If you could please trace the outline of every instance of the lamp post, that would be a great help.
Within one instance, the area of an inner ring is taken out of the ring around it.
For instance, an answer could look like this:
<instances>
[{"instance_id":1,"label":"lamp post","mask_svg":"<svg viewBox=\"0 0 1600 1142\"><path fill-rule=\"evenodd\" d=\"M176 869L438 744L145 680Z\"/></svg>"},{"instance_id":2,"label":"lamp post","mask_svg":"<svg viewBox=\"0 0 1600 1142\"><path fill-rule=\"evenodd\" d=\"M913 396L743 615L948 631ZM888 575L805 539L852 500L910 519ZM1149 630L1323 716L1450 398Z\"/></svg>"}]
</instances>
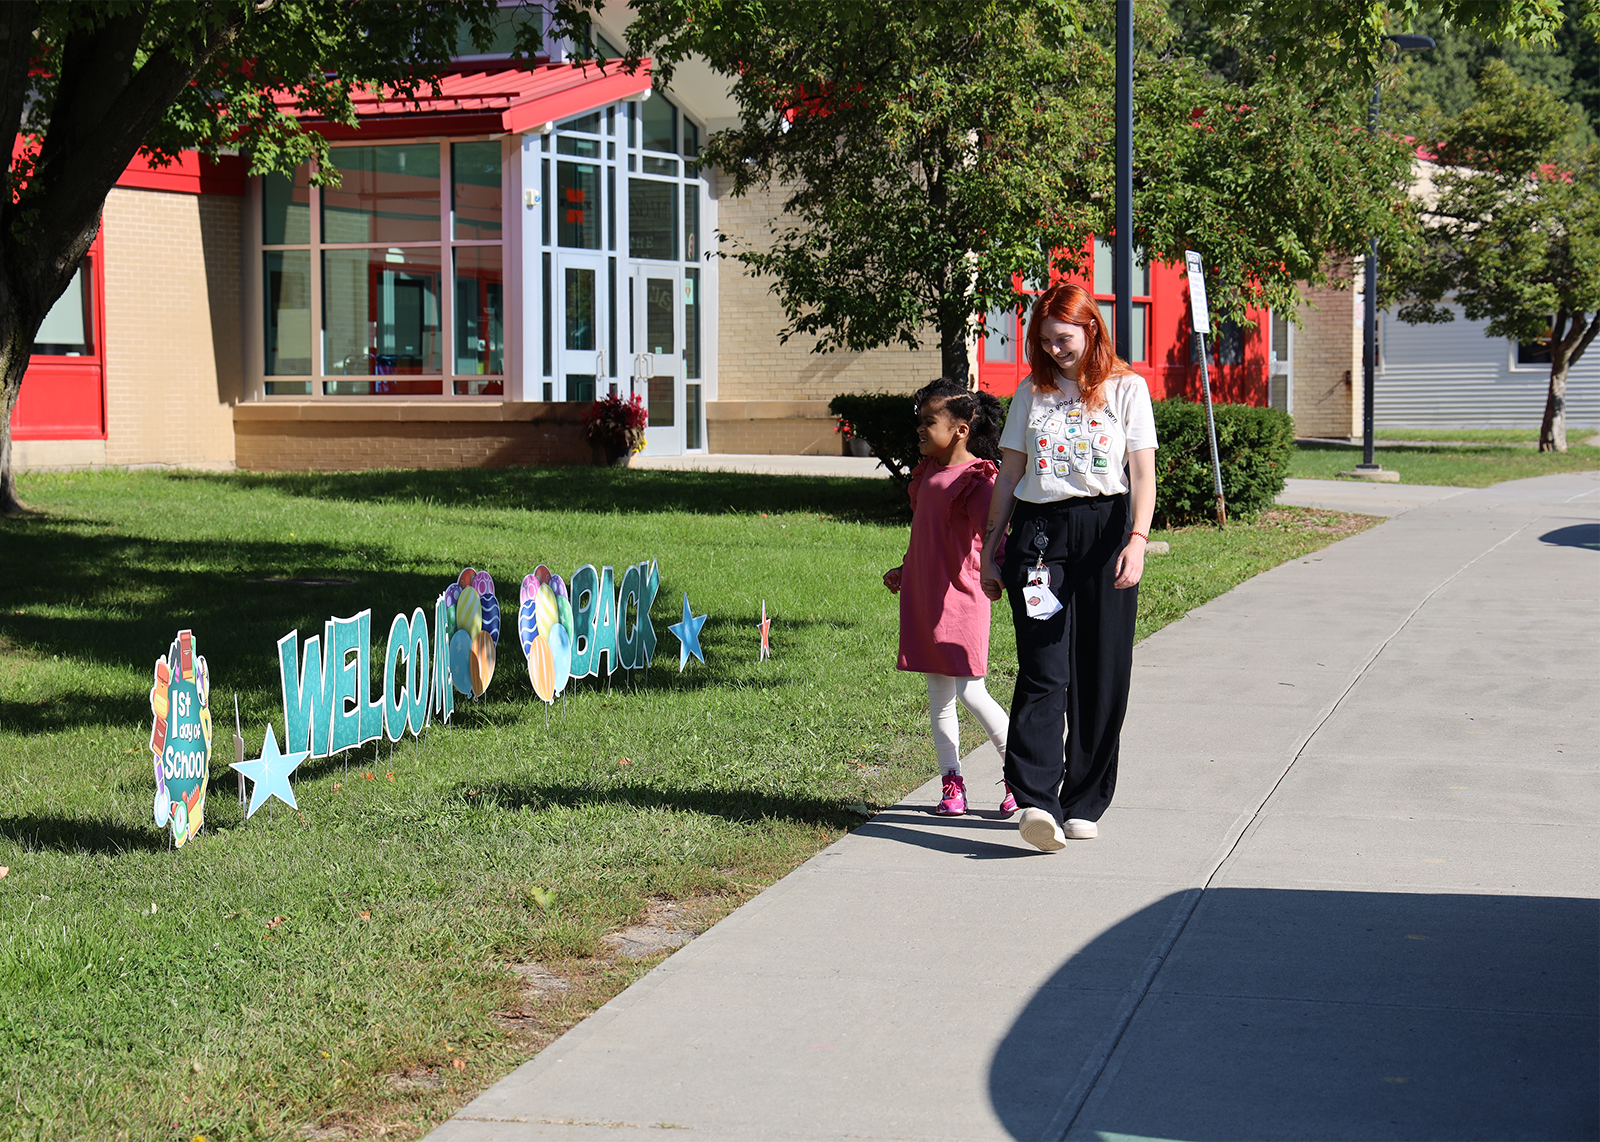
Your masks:
<instances>
[{"instance_id":1,"label":"lamp post","mask_svg":"<svg viewBox=\"0 0 1600 1142\"><path fill-rule=\"evenodd\" d=\"M1382 468L1374 460L1374 402L1377 310L1376 301L1378 240L1374 237L1369 240L1369 249L1365 265L1363 341L1363 461L1355 468L1355 474L1368 479L1381 479ZM1402 51L1431 50L1437 46L1432 37L1410 34L1386 35L1381 38L1395 45L1395 60ZM1375 81L1369 109L1369 134L1376 134L1380 105L1380 83Z\"/></svg>"},{"instance_id":2,"label":"lamp post","mask_svg":"<svg viewBox=\"0 0 1600 1142\"><path fill-rule=\"evenodd\" d=\"M1134 358L1131 336L1133 244L1132 240L1133 90L1133 0L1116 0L1116 83L1115 106L1115 209L1113 257L1114 333L1117 355L1128 362Z\"/></svg>"}]
</instances>

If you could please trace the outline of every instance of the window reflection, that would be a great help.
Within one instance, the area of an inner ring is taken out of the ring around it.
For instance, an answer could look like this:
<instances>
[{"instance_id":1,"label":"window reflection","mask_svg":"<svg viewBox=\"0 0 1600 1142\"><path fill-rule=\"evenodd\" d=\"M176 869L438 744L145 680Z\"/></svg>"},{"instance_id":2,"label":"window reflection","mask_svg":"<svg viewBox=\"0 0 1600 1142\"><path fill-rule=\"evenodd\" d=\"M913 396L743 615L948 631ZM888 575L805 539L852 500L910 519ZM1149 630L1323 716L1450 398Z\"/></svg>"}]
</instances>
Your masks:
<instances>
[{"instance_id":1,"label":"window reflection","mask_svg":"<svg viewBox=\"0 0 1600 1142\"><path fill-rule=\"evenodd\" d=\"M501 154L499 141L456 143L452 147L453 182L452 197L453 235L457 240L498 240L502 237Z\"/></svg>"},{"instance_id":2,"label":"window reflection","mask_svg":"<svg viewBox=\"0 0 1600 1142\"><path fill-rule=\"evenodd\" d=\"M419 382L388 379L426 373L438 373L442 370L439 292L440 263L437 249L387 249L324 251L323 258L323 313L326 374L334 376L368 376L387 379L367 383L327 382L324 390L331 394L402 393L439 392L438 381Z\"/></svg>"},{"instance_id":3,"label":"window reflection","mask_svg":"<svg viewBox=\"0 0 1600 1142\"><path fill-rule=\"evenodd\" d=\"M677 185L641 179L629 179L629 252L631 257L676 261L678 244L677 229Z\"/></svg>"},{"instance_id":4,"label":"window reflection","mask_svg":"<svg viewBox=\"0 0 1600 1142\"><path fill-rule=\"evenodd\" d=\"M455 374L498 375L504 372L504 297L500 246L484 247L460 247L455 250Z\"/></svg>"},{"instance_id":5,"label":"window reflection","mask_svg":"<svg viewBox=\"0 0 1600 1142\"><path fill-rule=\"evenodd\" d=\"M557 200L559 245L570 248L601 249L599 167L595 165L564 161L557 162Z\"/></svg>"},{"instance_id":6,"label":"window reflection","mask_svg":"<svg viewBox=\"0 0 1600 1142\"><path fill-rule=\"evenodd\" d=\"M440 241L440 165L438 144L336 147L332 152L334 165L340 177L340 187L327 187L322 191L324 242L332 243Z\"/></svg>"},{"instance_id":7,"label":"window reflection","mask_svg":"<svg viewBox=\"0 0 1600 1142\"><path fill-rule=\"evenodd\" d=\"M90 260L86 259L43 320L34 339L32 354L76 357L91 355L93 351L92 338L91 295L88 284L92 279Z\"/></svg>"}]
</instances>

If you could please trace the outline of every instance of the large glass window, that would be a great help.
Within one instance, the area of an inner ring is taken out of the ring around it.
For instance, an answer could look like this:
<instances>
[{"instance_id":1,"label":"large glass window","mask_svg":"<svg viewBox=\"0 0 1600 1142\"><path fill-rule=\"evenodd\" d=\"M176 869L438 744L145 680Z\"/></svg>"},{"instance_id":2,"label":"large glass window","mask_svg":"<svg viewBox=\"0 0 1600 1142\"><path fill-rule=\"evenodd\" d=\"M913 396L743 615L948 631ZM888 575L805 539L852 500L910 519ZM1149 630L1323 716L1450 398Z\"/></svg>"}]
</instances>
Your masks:
<instances>
[{"instance_id":1,"label":"large glass window","mask_svg":"<svg viewBox=\"0 0 1600 1142\"><path fill-rule=\"evenodd\" d=\"M292 179L279 175L265 176L262 183L263 225L262 242L266 245L304 244L310 241L310 201L309 168L303 165L296 170Z\"/></svg>"},{"instance_id":2,"label":"large glass window","mask_svg":"<svg viewBox=\"0 0 1600 1142\"><path fill-rule=\"evenodd\" d=\"M460 374L497 375L504 373L504 295L500 246L462 246L455 249L455 323L455 373ZM470 384L458 382L457 391L470 391Z\"/></svg>"},{"instance_id":3,"label":"large glass window","mask_svg":"<svg viewBox=\"0 0 1600 1142\"><path fill-rule=\"evenodd\" d=\"M597 165L559 160L557 164L558 224L559 245L570 248L601 249L600 169Z\"/></svg>"},{"instance_id":4,"label":"large glass window","mask_svg":"<svg viewBox=\"0 0 1600 1142\"><path fill-rule=\"evenodd\" d=\"M678 260L677 210L678 185L671 183L635 178L629 180L629 254L634 258Z\"/></svg>"},{"instance_id":5,"label":"large glass window","mask_svg":"<svg viewBox=\"0 0 1600 1142\"><path fill-rule=\"evenodd\" d=\"M437 248L328 250L323 253L323 298L327 376L397 377L436 374L442 372L441 316L439 290L440 263ZM380 392L438 392L438 383L431 382L374 387L328 382L325 390L331 394L362 394Z\"/></svg>"},{"instance_id":6,"label":"large glass window","mask_svg":"<svg viewBox=\"0 0 1600 1142\"><path fill-rule=\"evenodd\" d=\"M265 350L265 373L269 376L306 376L312 373L312 325L309 251L270 251L264 254ZM309 382L275 384L268 381L268 395L309 393Z\"/></svg>"},{"instance_id":7,"label":"large glass window","mask_svg":"<svg viewBox=\"0 0 1600 1142\"><path fill-rule=\"evenodd\" d=\"M458 240L499 240L502 235L502 181L500 145L498 140L455 144L452 148L453 182L452 205L453 237Z\"/></svg>"},{"instance_id":8,"label":"large glass window","mask_svg":"<svg viewBox=\"0 0 1600 1142\"><path fill-rule=\"evenodd\" d=\"M1142 250L1135 249L1131 293L1134 299L1131 316L1130 345L1133 363L1142 363L1148 361L1148 317L1150 301L1150 271ZM1099 308L1108 331L1115 333L1114 242L1108 238L1097 236L1094 240L1093 271L1093 290L1099 300Z\"/></svg>"},{"instance_id":9,"label":"large glass window","mask_svg":"<svg viewBox=\"0 0 1600 1142\"><path fill-rule=\"evenodd\" d=\"M32 351L33 355L44 355L76 357L93 355L92 297L88 283L92 280L91 263L87 258L45 317L37 332Z\"/></svg>"},{"instance_id":10,"label":"large glass window","mask_svg":"<svg viewBox=\"0 0 1600 1142\"><path fill-rule=\"evenodd\" d=\"M440 226L440 147L436 144L342 147L333 149L334 164L340 176L340 187L323 189L323 241L330 244L339 243L438 241Z\"/></svg>"},{"instance_id":11,"label":"large glass window","mask_svg":"<svg viewBox=\"0 0 1600 1142\"><path fill-rule=\"evenodd\" d=\"M495 395L503 393L506 351L504 329L502 143L496 139L449 143L408 143L333 147L332 163L341 185L317 188L304 166L291 177L266 177L261 184L263 359L266 395Z\"/></svg>"}]
</instances>

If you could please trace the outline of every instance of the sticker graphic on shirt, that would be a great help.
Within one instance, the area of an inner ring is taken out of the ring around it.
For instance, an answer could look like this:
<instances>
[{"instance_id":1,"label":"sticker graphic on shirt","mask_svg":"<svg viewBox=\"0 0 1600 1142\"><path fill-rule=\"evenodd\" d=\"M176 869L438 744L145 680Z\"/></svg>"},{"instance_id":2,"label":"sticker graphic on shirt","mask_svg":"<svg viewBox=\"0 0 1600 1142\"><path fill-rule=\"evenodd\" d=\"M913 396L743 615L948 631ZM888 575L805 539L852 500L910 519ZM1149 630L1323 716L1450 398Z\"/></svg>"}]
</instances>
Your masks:
<instances>
[{"instance_id":1,"label":"sticker graphic on shirt","mask_svg":"<svg viewBox=\"0 0 1600 1142\"><path fill-rule=\"evenodd\" d=\"M1063 421L1059 415L1052 415L1045 420L1043 427L1045 432L1052 434L1058 434L1062 431L1063 425Z\"/></svg>"},{"instance_id":2,"label":"sticker graphic on shirt","mask_svg":"<svg viewBox=\"0 0 1600 1142\"><path fill-rule=\"evenodd\" d=\"M1073 408L1067 411L1066 415L1069 422L1076 422L1082 419L1082 412L1081 408Z\"/></svg>"},{"instance_id":3,"label":"sticker graphic on shirt","mask_svg":"<svg viewBox=\"0 0 1600 1142\"><path fill-rule=\"evenodd\" d=\"M1083 431L1082 427L1076 423L1069 423L1064 430L1064 435L1070 439L1082 435Z\"/></svg>"},{"instance_id":4,"label":"sticker graphic on shirt","mask_svg":"<svg viewBox=\"0 0 1600 1142\"><path fill-rule=\"evenodd\" d=\"M1065 442L1057 442L1054 447L1054 451L1058 459L1063 458L1069 451L1069 445Z\"/></svg>"},{"instance_id":5,"label":"sticker graphic on shirt","mask_svg":"<svg viewBox=\"0 0 1600 1142\"><path fill-rule=\"evenodd\" d=\"M1104 433L1098 433L1093 440L1093 451L1101 455L1110 452L1112 441L1111 435Z\"/></svg>"},{"instance_id":6,"label":"sticker graphic on shirt","mask_svg":"<svg viewBox=\"0 0 1600 1142\"><path fill-rule=\"evenodd\" d=\"M1058 459L1054 464L1054 474L1059 477L1065 477L1069 474L1071 467L1067 461Z\"/></svg>"},{"instance_id":7,"label":"sticker graphic on shirt","mask_svg":"<svg viewBox=\"0 0 1600 1142\"><path fill-rule=\"evenodd\" d=\"M1036 438L1036 446L1039 451L1049 451L1050 443L1048 437L1042 435Z\"/></svg>"},{"instance_id":8,"label":"sticker graphic on shirt","mask_svg":"<svg viewBox=\"0 0 1600 1142\"><path fill-rule=\"evenodd\" d=\"M1108 471L1109 467L1109 462L1107 457L1101 456L1095 456L1093 459L1093 468L1096 473L1100 473Z\"/></svg>"},{"instance_id":9,"label":"sticker graphic on shirt","mask_svg":"<svg viewBox=\"0 0 1600 1142\"><path fill-rule=\"evenodd\" d=\"M1040 456L1037 461L1038 469L1042 472L1048 471L1050 462L1047 456Z\"/></svg>"},{"instance_id":10,"label":"sticker graphic on shirt","mask_svg":"<svg viewBox=\"0 0 1600 1142\"><path fill-rule=\"evenodd\" d=\"M1080 439L1072 442L1073 449L1075 456L1087 456L1090 451L1090 442L1085 439Z\"/></svg>"},{"instance_id":11,"label":"sticker graphic on shirt","mask_svg":"<svg viewBox=\"0 0 1600 1142\"><path fill-rule=\"evenodd\" d=\"M1088 427L1092 430L1100 428L1103 426L1103 422L1097 417L1091 417L1088 421Z\"/></svg>"}]
</instances>

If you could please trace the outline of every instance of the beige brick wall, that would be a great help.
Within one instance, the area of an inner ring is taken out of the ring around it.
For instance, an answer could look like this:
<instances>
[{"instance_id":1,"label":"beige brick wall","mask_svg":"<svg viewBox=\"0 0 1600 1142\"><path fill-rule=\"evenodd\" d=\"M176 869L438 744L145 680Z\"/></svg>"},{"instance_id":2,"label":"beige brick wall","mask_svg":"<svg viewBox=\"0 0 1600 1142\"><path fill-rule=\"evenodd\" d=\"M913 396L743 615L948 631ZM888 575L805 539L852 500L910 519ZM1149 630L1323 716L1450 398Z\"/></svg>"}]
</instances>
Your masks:
<instances>
[{"instance_id":1,"label":"beige brick wall","mask_svg":"<svg viewBox=\"0 0 1600 1142\"><path fill-rule=\"evenodd\" d=\"M1318 288L1305 290L1299 312L1301 323L1294 340L1294 418L1297 436L1306 437L1347 438L1361 434L1361 307L1355 289ZM1347 263L1337 273L1345 281L1350 281L1351 267Z\"/></svg>"},{"instance_id":2,"label":"beige brick wall","mask_svg":"<svg viewBox=\"0 0 1600 1142\"><path fill-rule=\"evenodd\" d=\"M241 222L244 199L215 195L193 195L118 188L109 193L104 214L106 395L107 433L105 460L108 464L232 467L236 458L231 405L241 394Z\"/></svg>"},{"instance_id":3,"label":"beige brick wall","mask_svg":"<svg viewBox=\"0 0 1600 1142\"><path fill-rule=\"evenodd\" d=\"M724 262L719 277L718 396L719 401L796 400L828 400L839 393L876 391L911 392L941 375L940 353L930 330L919 352L896 347L863 352L812 353L813 338L798 335L785 344L778 339L785 322L781 304L769 289L770 279L753 277L732 259ZM740 199L723 193L718 202L718 226L736 248L745 243L763 247L769 240L768 220L780 217L784 195L779 188L756 189ZM711 451L735 451L721 447L718 430L707 423ZM759 436L731 434L725 427L722 439L757 441ZM793 443L785 436L783 451L789 451ZM765 451L754 447L738 451Z\"/></svg>"},{"instance_id":4,"label":"beige brick wall","mask_svg":"<svg viewBox=\"0 0 1600 1142\"><path fill-rule=\"evenodd\" d=\"M476 402L459 404L392 402L250 402L233 409L238 468L253 471L337 471L388 468L447 468L589 464L594 456L582 433L581 415L586 406L574 403Z\"/></svg>"},{"instance_id":5,"label":"beige brick wall","mask_svg":"<svg viewBox=\"0 0 1600 1142\"><path fill-rule=\"evenodd\" d=\"M706 403L708 452L753 455L841 455L843 445L836 431L836 420L827 412L827 401L742 401L720 400Z\"/></svg>"}]
</instances>

